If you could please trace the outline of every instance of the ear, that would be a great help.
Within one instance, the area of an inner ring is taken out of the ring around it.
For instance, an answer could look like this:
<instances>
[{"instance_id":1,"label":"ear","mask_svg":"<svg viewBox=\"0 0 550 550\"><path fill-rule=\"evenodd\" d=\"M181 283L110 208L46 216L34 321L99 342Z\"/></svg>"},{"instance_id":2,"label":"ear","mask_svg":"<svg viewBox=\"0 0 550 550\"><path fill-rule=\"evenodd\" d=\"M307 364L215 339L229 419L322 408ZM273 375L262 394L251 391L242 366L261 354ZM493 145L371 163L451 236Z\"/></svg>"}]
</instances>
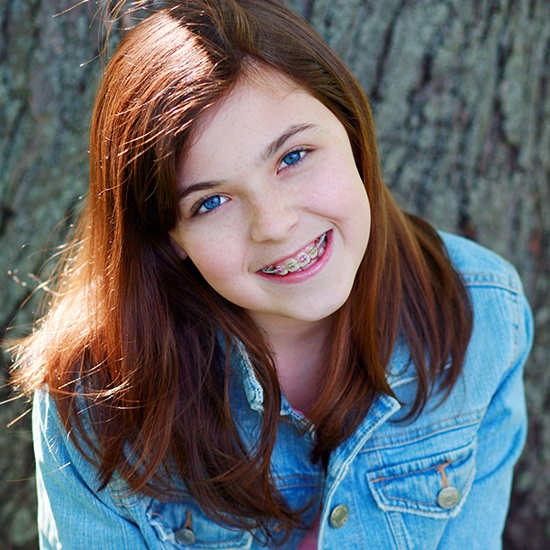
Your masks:
<instances>
[{"instance_id":1,"label":"ear","mask_svg":"<svg viewBox=\"0 0 550 550\"><path fill-rule=\"evenodd\" d=\"M169 240L172 247L180 259L185 260L189 257L183 249L171 235L169 235Z\"/></svg>"}]
</instances>

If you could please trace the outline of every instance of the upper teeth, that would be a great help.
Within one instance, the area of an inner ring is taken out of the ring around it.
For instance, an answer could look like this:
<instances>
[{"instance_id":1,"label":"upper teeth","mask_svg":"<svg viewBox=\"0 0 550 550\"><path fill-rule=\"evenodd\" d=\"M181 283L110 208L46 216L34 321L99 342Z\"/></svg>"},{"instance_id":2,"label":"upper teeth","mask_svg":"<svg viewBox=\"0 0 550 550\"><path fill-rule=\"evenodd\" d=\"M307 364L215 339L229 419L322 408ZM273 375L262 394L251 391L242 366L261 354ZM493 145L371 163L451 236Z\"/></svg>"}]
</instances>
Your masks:
<instances>
[{"instance_id":1,"label":"upper teeth","mask_svg":"<svg viewBox=\"0 0 550 550\"><path fill-rule=\"evenodd\" d=\"M308 245L305 249L298 254L297 258L291 257L282 262L282 265L273 265L267 268L261 270L268 274L286 275L290 272L294 272L306 266L314 259L318 256L320 251L323 250L326 242L326 232L318 240L315 244Z\"/></svg>"}]
</instances>

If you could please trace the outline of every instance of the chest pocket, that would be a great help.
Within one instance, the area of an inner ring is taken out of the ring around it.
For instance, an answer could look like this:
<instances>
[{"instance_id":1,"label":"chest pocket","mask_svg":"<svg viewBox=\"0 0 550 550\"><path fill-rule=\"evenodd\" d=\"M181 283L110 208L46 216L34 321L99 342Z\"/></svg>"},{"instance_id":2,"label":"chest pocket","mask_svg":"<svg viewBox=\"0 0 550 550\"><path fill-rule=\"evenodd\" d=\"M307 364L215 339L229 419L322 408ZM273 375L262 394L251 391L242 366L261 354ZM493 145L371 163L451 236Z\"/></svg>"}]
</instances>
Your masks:
<instances>
[{"instance_id":1,"label":"chest pocket","mask_svg":"<svg viewBox=\"0 0 550 550\"><path fill-rule=\"evenodd\" d=\"M164 548L171 549L181 549L229 550L248 549L255 546L270 547L260 532L251 533L247 531L241 531L215 522L206 515L195 500L189 497L182 502L176 503L166 503L151 499L146 508L146 515L149 523L154 529ZM319 508L325 479L317 475L287 475L277 477L278 488L281 494L293 509L297 510L307 507L302 517L307 524L313 524ZM270 530L275 543L285 540L287 534L274 521ZM295 547L302 534L293 530L283 547Z\"/></svg>"},{"instance_id":2,"label":"chest pocket","mask_svg":"<svg viewBox=\"0 0 550 550\"><path fill-rule=\"evenodd\" d=\"M438 519L446 519L454 517L459 513L471 488L475 475L475 461L474 444L472 443L464 447L453 451L449 451L401 464L379 469L368 473L367 479L370 490L381 511L405 512Z\"/></svg>"},{"instance_id":3,"label":"chest pocket","mask_svg":"<svg viewBox=\"0 0 550 550\"><path fill-rule=\"evenodd\" d=\"M155 530L165 548L184 549L245 549L250 547L251 541L251 535L246 532L240 531L218 524L208 517L193 500L189 498L189 502L173 503L166 503L152 500L147 510L147 516L151 525Z\"/></svg>"}]
</instances>

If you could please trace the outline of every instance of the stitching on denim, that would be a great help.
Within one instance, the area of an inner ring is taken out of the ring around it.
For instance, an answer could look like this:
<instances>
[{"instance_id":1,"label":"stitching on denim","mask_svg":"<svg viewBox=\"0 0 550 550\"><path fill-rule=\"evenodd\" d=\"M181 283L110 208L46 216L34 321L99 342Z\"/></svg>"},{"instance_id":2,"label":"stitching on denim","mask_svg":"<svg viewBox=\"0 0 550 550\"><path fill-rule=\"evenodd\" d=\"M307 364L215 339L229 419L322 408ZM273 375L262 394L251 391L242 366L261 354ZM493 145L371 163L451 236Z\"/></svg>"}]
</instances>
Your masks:
<instances>
[{"instance_id":1,"label":"stitching on denim","mask_svg":"<svg viewBox=\"0 0 550 550\"><path fill-rule=\"evenodd\" d=\"M518 295L516 295L514 301L514 311L515 315L512 322L514 329L514 343L512 357L510 361L505 370L507 373L513 366L517 360L520 341L520 334L519 326L520 328L521 306L521 302Z\"/></svg>"},{"instance_id":2,"label":"stitching on denim","mask_svg":"<svg viewBox=\"0 0 550 550\"><path fill-rule=\"evenodd\" d=\"M506 281L497 279L487 278L479 278L475 277L469 279L464 277L464 283L467 288L492 288L516 295L520 293L520 292L517 286L512 284L512 281Z\"/></svg>"},{"instance_id":3,"label":"stitching on denim","mask_svg":"<svg viewBox=\"0 0 550 550\"><path fill-rule=\"evenodd\" d=\"M190 512L195 514L195 528L194 532L199 536L207 531L203 527L215 526L216 529L223 530L224 540L222 541L203 542L195 545L198 548L204 548L205 543L207 548L226 548L220 544L228 544L232 545L239 544L244 540L245 533L240 532L215 522L208 517L200 508L196 502L162 502L153 500L145 512L145 514L150 524L161 537L166 537L162 540L167 540L177 531L185 526L185 523L179 526L174 527L164 521L165 515L161 512L166 508L174 506L185 508Z\"/></svg>"},{"instance_id":4,"label":"stitching on denim","mask_svg":"<svg viewBox=\"0 0 550 550\"><path fill-rule=\"evenodd\" d=\"M361 449L360 454L370 453L370 452L381 449L392 448L413 444L426 439L431 439L432 437L478 425L483 417L486 407L482 407L468 413L471 419L458 424L444 424L452 421L453 417L450 417L440 422L435 422L423 427L421 431L417 431L417 435L413 438L409 438L408 434L401 436L401 439L391 435L376 438L376 445L371 446ZM432 429L435 427L439 427L439 429Z\"/></svg>"},{"instance_id":5,"label":"stitching on denim","mask_svg":"<svg viewBox=\"0 0 550 550\"><path fill-rule=\"evenodd\" d=\"M443 462L436 465L432 465L432 466L421 469L395 475L389 476L382 476L370 481L373 483L384 481L390 481L401 478L406 477L413 475L422 474L433 470L437 471L442 465L447 464L453 464L453 460L448 459Z\"/></svg>"},{"instance_id":6,"label":"stitching on denim","mask_svg":"<svg viewBox=\"0 0 550 550\"><path fill-rule=\"evenodd\" d=\"M420 505L432 507L435 505L433 500L427 501L416 499L402 497L392 494L387 486L387 482L412 475L425 474L430 472L433 470L441 474L443 469L455 463L448 458L445 462L420 470L416 470L412 472L386 477L382 476L370 481L373 483L378 483L382 482L382 489L386 498L390 501L409 503L413 505ZM446 474L445 473L442 482L442 488L451 485ZM463 457L461 462L467 461L469 457ZM456 469L465 464L456 464Z\"/></svg>"},{"instance_id":7,"label":"stitching on denim","mask_svg":"<svg viewBox=\"0 0 550 550\"><path fill-rule=\"evenodd\" d=\"M402 515L400 512L390 511L385 514L389 524L397 550L407 550L413 547L409 538L409 534L404 524Z\"/></svg>"}]
</instances>

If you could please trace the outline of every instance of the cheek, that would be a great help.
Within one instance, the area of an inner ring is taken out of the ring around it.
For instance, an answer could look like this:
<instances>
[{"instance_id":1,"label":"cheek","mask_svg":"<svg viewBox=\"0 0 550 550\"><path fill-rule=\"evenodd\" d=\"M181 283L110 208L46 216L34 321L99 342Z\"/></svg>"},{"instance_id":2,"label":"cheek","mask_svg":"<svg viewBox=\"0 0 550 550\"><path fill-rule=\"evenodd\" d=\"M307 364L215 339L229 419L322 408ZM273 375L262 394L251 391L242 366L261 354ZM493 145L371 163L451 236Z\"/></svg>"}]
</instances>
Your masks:
<instances>
[{"instance_id":1,"label":"cheek","mask_svg":"<svg viewBox=\"0 0 550 550\"><path fill-rule=\"evenodd\" d=\"M232 272L228 263L230 259L215 253L203 253L188 256L205 279L211 286L216 287L225 280L228 280Z\"/></svg>"},{"instance_id":2,"label":"cheek","mask_svg":"<svg viewBox=\"0 0 550 550\"><path fill-rule=\"evenodd\" d=\"M335 214L341 221L342 227L349 238L353 241L356 252L362 256L366 249L370 237L371 225L371 211L368 196L362 180L354 165L347 170L334 176L338 178L338 183L331 187L327 199L335 210Z\"/></svg>"},{"instance_id":3,"label":"cheek","mask_svg":"<svg viewBox=\"0 0 550 550\"><path fill-rule=\"evenodd\" d=\"M368 216L370 211L369 203L364 185L359 175L353 166L349 169L344 171L331 171L326 173L323 178L324 182L321 193L317 193L317 197L323 204L339 213L338 214L352 217L356 215L361 216Z\"/></svg>"},{"instance_id":4,"label":"cheek","mask_svg":"<svg viewBox=\"0 0 550 550\"><path fill-rule=\"evenodd\" d=\"M170 244L177 255L180 259L184 260L188 258L187 254L179 242L179 240L176 233L171 233L170 232L169 237Z\"/></svg>"},{"instance_id":5,"label":"cheek","mask_svg":"<svg viewBox=\"0 0 550 550\"><path fill-rule=\"evenodd\" d=\"M238 255L232 243L232 239L228 236L226 231L220 229L212 231L205 228L201 231L188 231L180 230L179 235L171 237L183 255L191 260L207 281L213 286L219 281L229 278L229 272L233 272L240 267Z\"/></svg>"}]
</instances>

